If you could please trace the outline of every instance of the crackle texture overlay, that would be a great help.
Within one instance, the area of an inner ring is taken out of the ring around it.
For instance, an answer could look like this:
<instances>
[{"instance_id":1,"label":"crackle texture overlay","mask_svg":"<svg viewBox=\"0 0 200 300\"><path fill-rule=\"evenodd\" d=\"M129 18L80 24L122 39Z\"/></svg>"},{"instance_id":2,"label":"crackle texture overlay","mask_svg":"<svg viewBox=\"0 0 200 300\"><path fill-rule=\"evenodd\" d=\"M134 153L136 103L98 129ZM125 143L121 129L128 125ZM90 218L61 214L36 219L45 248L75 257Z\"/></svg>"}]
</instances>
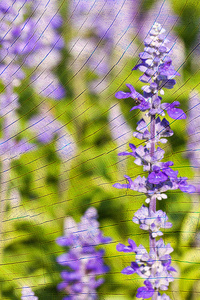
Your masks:
<instances>
[{"instance_id":1,"label":"crackle texture overlay","mask_svg":"<svg viewBox=\"0 0 200 300\"><path fill-rule=\"evenodd\" d=\"M130 300L142 299L165 300L200 300L200 226L199 222L200 166L200 73L199 52L200 32L200 4L194 0L5 0L0 0L0 266L0 300L59 300L63 299L94 300Z\"/></svg>"}]
</instances>

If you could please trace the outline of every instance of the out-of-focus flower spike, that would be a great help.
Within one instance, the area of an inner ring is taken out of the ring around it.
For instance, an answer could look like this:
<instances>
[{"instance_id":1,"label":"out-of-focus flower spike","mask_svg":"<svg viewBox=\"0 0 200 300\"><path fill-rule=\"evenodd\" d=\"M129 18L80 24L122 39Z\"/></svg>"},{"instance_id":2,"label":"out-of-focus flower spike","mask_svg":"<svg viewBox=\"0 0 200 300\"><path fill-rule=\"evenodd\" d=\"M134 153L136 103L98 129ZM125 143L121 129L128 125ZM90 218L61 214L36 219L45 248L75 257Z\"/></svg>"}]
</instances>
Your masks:
<instances>
[{"instance_id":1,"label":"out-of-focus flower spike","mask_svg":"<svg viewBox=\"0 0 200 300\"><path fill-rule=\"evenodd\" d=\"M110 242L111 238L105 238L99 228L99 224L97 220L98 215L97 211L94 207L90 207L84 214L79 223L76 223L73 218L69 217L66 218L64 228L65 235L57 239L57 243L60 245L69 247L68 252L58 257L57 261L60 265L69 267L66 271L62 271L61 276L63 280L58 286L58 290L64 290L68 295L69 299L74 300L79 299L83 300L92 299L97 299L97 293L96 288L103 283L103 278L97 279L97 276L101 275L109 271L109 268L105 265L103 260L104 250L96 250L96 246Z\"/></svg>"}]
</instances>

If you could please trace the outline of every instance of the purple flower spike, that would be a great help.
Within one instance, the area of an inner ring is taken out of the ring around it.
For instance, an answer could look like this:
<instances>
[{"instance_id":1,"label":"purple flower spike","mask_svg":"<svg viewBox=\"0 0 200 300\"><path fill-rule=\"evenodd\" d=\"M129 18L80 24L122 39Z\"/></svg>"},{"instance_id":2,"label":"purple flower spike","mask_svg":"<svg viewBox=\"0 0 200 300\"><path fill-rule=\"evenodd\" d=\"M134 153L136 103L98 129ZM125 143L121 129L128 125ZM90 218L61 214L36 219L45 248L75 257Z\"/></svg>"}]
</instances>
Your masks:
<instances>
[{"instance_id":1,"label":"purple flower spike","mask_svg":"<svg viewBox=\"0 0 200 300\"><path fill-rule=\"evenodd\" d=\"M166 191L179 189L184 192L189 193L195 192L195 187L187 183L187 178L178 178L178 171L172 170L173 162L171 161L162 162L165 152L160 146L160 144L168 143L166 138L173 135L169 121L164 118L165 110L172 119L185 119L186 115L182 109L178 108L180 104L177 100L172 103L161 103L162 99L159 95L164 95L164 88L172 89L176 82L174 77L180 75L173 67L171 58L169 56L170 48L166 45L168 41L164 35L165 31L160 24L154 23L149 32L149 36L145 40L145 46L144 51L139 54L141 62L132 69L134 70L139 69L143 74L140 78L140 82L146 82L142 88L143 96L136 92L132 85L128 84L129 93L120 92L116 93L116 97L120 99L130 97L136 100L136 105L131 110L139 109L141 112L145 112L145 119L143 118L138 122L136 130L132 135L143 142L137 146L130 144L131 152L121 152L119 156L129 156L130 159L135 158L134 163L139 166L143 166L143 171L149 173L145 176L138 176L132 180L129 176L125 176L128 182L120 184L114 184L114 187L122 189L125 188L145 194L146 198L145 201L148 206L143 205L136 211L132 220L134 223L139 225L140 229L148 231L150 244L148 252L143 245L136 246L130 238L128 247L120 243L117 246L117 251L124 252L131 252L135 253L135 260L128 266L123 269L122 273L126 275L131 275L135 273L144 279L144 285L138 289L136 296L138 298L146 299L150 298L160 300L171 300L165 293L161 295L160 291L167 290L170 283L174 280L173 275L176 271L171 265L171 258L170 254L173 250L170 244L165 245L163 239L157 240L158 237L163 235L162 228L167 229L172 228L172 223L168 222L168 218L165 212L161 210L156 210L156 201L159 200L167 199ZM190 129L192 136L194 129Z\"/></svg>"}]
</instances>

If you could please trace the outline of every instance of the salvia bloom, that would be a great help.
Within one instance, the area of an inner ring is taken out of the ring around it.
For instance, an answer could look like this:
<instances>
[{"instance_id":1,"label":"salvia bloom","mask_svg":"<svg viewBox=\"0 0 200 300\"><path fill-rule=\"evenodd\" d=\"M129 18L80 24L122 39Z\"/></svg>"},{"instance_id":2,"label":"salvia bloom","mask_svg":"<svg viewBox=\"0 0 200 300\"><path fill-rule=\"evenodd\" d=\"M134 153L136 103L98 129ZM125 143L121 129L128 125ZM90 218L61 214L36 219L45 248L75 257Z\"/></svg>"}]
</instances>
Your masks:
<instances>
[{"instance_id":1,"label":"salvia bloom","mask_svg":"<svg viewBox=\"0 0 200 300\"><path fill-rule=\"evenodd\" d=\"M133 144L129 144L131 152L123 152L118 155L125 156L132 156L135 160L135 164L143 166L143 170L148 172L147 176L139 176L133 180L129 176L125 175L127 182L126 184L117 183L113 186L120 189L130 189L146 194L145 202L150 205L147 206L143 205L135 214L133 218L133 222L139 225L141 229L149 231L150 247L149 253L142 245L137 246L133 240L129 239L129 245L117 244L118 251L135 253L135 261L129 266L123 269L122 273L127 275L136 273L144 279L144 286L140 287L137 292L136 297L146 299L151 297L155 300L169 300L170 298L165 294L161 294L161 291L167 290L170 282L173 281L173 273L175 270L171 265L171 258L170 254L173 250L170 244L165 245L163 239L155 239L163 235L162 229L170 228L172 225L168 220L166 213L161 210L156 211L156 200L162 200L167 198L165 191L179 189L184 192L191 193L195 192L195 187L187 183L187 178L183 177L178 177L178 172L172 169L173 161L162 162L164 155L164 151L159 145L167 142L166 138L172 136L173 132L170 128L170 123L164 117L166 112L172 119L185 119L186 116L182 109L178 108L180 104L178 101L171 103L161 103L162 98L160 95L164 95L164 88L172 89L176 82L174 78L178 74L172 66L172 61L168 53L167 40L164 35L165 31L160 24L155 23L150 31L149 36L144 40L145 47L143 52L139 54L141 62L132 69L134 70L138 69L144 73L139 79L146 84L142 88L143 94L138 93L131 84L126 84L131 92L124 92L120 91L116 93L116 98L120 99L131 98L135 100L137 104L131 110L138 109L146 113L146 117L149 117L149 123L142 118L137 125L136 131L133 136L145 142L137 147Z\"/></svg>"},{"instance_id":2,"label":"salvia bloom","mask_svg":"<svg viewBox=\"0 0 200 300\"><path fill-rule=\"evenodd\" d=\"M58 290L64 290L69 295L63 298L73 300L80 299L82 300L97 299L97 295L96 288L100 286L103 282L103 278L96 278L100 275L109 271L109 267L105 265L103 260L104 250L102 249L96 250L96 246L110 242L111 239L103 236L99 228L99 224L97 220L98 215L96 210L94 207L90 207L85 213L80 222L77 224L72 217L67 217L65 223L65 235L57 239L57 243L62 246L69 248L68 252L58 257L57 261L60 265L69 267L67 271L62 271L61 275L63 282L58 285Z\"/></svg>"},{"instance_id":3,"label":"salvia bloom","mask_svg":"<svg viewBox=\"0 0 200 300\"><path fill-rule=\"evenodd\" d=\"M25 285L22 289L22 295L21 300L38 300L38 296L37 298L34 293L30 287L26 286Z\"/></svg>"}]
</instances>

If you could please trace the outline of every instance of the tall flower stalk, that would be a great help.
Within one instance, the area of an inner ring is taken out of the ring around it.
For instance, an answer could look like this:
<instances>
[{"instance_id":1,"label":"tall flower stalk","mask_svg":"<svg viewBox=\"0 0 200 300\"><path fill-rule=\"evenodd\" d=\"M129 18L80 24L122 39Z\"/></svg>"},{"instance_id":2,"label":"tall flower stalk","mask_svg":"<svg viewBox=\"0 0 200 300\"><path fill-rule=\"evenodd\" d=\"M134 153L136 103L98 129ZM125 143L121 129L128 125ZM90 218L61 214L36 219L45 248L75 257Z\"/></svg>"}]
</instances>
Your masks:
<instances>
[{"instance_id":1,"label":"tall flower stalk","mask_svg":"<svg viewBox=\"0 0 200 300\"><path fill-rule=\"evenodd\" d=\"M172 89L176 82L173 77L179 75L172 65L172 61L169 55L170 50L167 46L168 41L164 36L165 31L160 24L155 23L151 29L148 36L144 42L145 47L143 52L139 54L141 62L132 69L134 70L138 69L144 73L139 79L146 84L142 88L143 94L138 93L131 84L126 84L131 92L117 92L115 96L119 99L131 98L136 101L136 105L131 110L139 109L142 112L146 112L146 117L150 120L147 122L142 118L137 124L136 132L132 136L144 141L137 147L131 143L129 145L132 152L123 152L118 155L123 156L133 156L135 159L135 164L142 166L144 171L148 172L146 177L139 176L133 180L129 176L124 175L128 183L124 184L117 183L113 186L120 189L129 189L143 193L146 195L145 201L147 205L143 205L134 215L133 222L139 225L141 229L149 232L149 237L150 251L148 252L143 245L137 246L135 242L131 239L128 240L129 244L128 247L120 243L116 246L118 251L127 252L132 252L136 254L135 261L129 266L122 270L122 273L128 275L135 273L144 278L144 286L138 288L136 297L145 299L150 298L154 300L169 300L170 298L165 294L161 294L161 291L167 290L170 282L174 280L173 275L176 271L171 265L171 258L170 253L174 250L169 244L165 245L162 238L156 239L163 235L162 228L166 229L172 227L165 212L161 210L156 210L156 202L167 198L165 191L179 189L183 192L192 193L195 191L195 187L187 183L187 178L183 177L178 177L178 171L172 170L173 162L171 161L162 162L164 155L164 151L159 145L167 142L166 138L173 135L169 122L164 116L166 111L172 119L185 119L186 115L181 108L177 108L180 104L177 100L172 103L161 103L162 97L159 95L164 95L164 88Z\"/></svg>"}]
</instances>

